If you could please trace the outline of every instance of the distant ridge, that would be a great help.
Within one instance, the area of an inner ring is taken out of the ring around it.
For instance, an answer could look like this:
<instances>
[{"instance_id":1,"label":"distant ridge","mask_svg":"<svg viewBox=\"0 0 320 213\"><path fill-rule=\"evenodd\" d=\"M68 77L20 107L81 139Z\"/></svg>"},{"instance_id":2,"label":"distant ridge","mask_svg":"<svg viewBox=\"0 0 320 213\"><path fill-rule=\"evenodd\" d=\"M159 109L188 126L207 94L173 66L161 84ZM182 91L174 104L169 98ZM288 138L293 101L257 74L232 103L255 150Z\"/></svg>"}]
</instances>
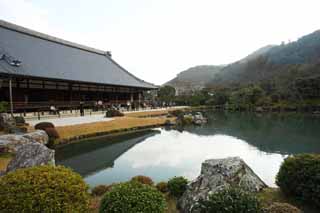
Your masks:
<instances>
[{"instance_id":1,"label":"distant ridge","mask_svg":"<svg viewBox=\"0 0 320 213\"><path fill-rule=\"evenodd\" d=\"M174 87L176 90L177 94L181 94L199 90L203 89L207 83L211 82L215 77L215 75L224 67L222 66L207 65L203 65L201 66L197 66L193 67L181 72L173 79L164 84L164 85L168 85Z\"/></svg>"}]
</instances>

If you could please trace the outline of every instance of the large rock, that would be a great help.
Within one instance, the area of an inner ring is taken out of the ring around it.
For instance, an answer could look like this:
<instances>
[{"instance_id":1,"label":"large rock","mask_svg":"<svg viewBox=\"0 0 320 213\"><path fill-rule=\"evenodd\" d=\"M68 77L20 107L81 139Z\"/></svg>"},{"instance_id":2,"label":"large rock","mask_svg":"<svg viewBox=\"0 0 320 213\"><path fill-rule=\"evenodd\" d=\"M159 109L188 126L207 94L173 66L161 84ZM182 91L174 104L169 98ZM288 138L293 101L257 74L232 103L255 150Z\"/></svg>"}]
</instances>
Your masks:
<instances>
[{"instance_id":1,"label":"large rock","mask_svg":"<svg viewBox=\"0 0 320 213\"><path fill-rule=\"evenodd\" d=\"M49 164L54 166L55 162L54 155L55 151L48 148L44 145L39 143L28 143L30 144L26 144L19 146L16 153L14 158L11 160L7 167L6 173L7 172L13 171L20 168L25 168L34 166L45 165Z\"/></svg>"},{"instance_id":2,"label":"large rock","mask_svg":"<svg viewBox=\"0 0 320 213\"><path fill-rule=\"evenodd\" d=\"M36 131L24 134L23 137L35 142L37 142L41 144L47 144L49 140L49 138L47 134L44 130L36 130Z\"/></svg>"},{"instance_id":3,"label":"large rock","mask_svg":"<svg viewBox=\"0 0 320 213\"><path fill-rule=\"evenodd\" d=\"M201 174L193 181L189 184L186 191L180 199L179 198L178 204L181 209L181 212L198 212L197 208L199 200L206 200L210 194L217 192L220 190L230 187L240 187L250 192L255 192L259 191L267 186L251 169L241 158L237 157L229 157L231 158L219 159L215 159L207 160L202 163Z\"/></svg>"},{"instance_id":4,"label":"large rock","mask_svg":"<svg viewBox=\"0 0 320 213\"><path fill-rule=\"evenodd\" d=\"M0 136L0 149L5 150L5 152L15 153L17 151L18 147L24 144L33 143L27 138L23 137L23 135L9 134L5 135Z\"/></svg>"},{"instance_id":5,"label":"large rock","mask_svg":"<svg viewBox=\"0 0 320 213\"><path fill-rule=\"evenodd\" d=\"M17 134L9 134L0 136L0 150L3 150L7 152L15 153L17 150L19 146L30 143L34 143L47 144L49 140L48 136L45 131L41 130L38 130L33 132L19 135Z\"/></svg>"}]
</instances>

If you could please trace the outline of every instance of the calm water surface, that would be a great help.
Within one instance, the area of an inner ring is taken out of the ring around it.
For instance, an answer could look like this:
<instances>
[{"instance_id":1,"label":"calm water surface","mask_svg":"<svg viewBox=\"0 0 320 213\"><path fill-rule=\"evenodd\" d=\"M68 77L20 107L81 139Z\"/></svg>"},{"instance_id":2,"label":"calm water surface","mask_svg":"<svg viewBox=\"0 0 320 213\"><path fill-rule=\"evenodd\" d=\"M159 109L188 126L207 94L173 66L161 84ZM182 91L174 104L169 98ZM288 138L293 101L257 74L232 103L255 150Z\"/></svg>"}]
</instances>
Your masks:
<instances>
[{"instance_id":1,"label":"calm water surface","mask_svg":"<svg viewBox=\"0 0 320 213\"><path fill-rule=\"evenodd\" d=\"M214 158L223 158L233 156L240 156L269 186L275 186L275 177L284 158L290 154L305 153L320 153L320 117L316 117L305 115L259 115L243 113L219 113L207 112L206 114L209 118L209 124L196 127L192 126L187 127L183 130L171 130L159 129L122 136L94 139L66 146L56 151L57 164L61 164L72 168L83 176L90 186L125 181L136 175L146 175L152 177L156 182L169 179L174 176L185 176L192 179L199 175L201 164L205 159Z\"/></svg>"}]
</instances>

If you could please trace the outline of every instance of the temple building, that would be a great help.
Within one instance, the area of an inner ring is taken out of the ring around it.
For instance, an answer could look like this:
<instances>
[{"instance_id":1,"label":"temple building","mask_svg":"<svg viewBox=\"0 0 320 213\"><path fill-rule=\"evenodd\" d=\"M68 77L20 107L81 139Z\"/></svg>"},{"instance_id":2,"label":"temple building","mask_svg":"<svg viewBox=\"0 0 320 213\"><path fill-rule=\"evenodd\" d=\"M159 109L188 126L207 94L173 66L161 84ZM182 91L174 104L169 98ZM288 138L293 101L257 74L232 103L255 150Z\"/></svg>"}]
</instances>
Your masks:
<instances>
[{"instance_id":1,"label":"temple building","mask_svg":"<svg viewBox=\"0 0 320 213\"><path fill-rule=\"evenodd\" d=\"M0 20L0 101L10 101L10 95L13 105L14 112L47 110L52 105L61 108L77 107L81 101L88 106L99 101L109 105L116 104L141 104L143 101L143 93L147 91L157 89L155 85L146 82L133 75L112 59L111 53L92 48L57 38ZM10 94L10 87L12 91Z\"/></svg>"}]
</instances>

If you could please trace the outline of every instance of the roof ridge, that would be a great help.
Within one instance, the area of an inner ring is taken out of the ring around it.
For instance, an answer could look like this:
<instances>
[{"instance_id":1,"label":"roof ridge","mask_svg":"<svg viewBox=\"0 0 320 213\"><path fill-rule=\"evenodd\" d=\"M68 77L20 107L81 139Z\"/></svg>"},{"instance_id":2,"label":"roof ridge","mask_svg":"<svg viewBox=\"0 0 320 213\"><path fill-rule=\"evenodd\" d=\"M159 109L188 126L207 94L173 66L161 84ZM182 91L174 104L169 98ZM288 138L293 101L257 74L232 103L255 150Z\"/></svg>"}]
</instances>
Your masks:
<instances>
[{"instance_id":1,"label":"roof ridge","mask_svg":"<svg viewBox=\"0 0 320 213\"><path fill-rule=\"evenodd\" d=\"M106 55L106 51L101 50L84 45L69 41L53 36L43 33L24 27L5 21L1 19L0 20L0 26L8 29L32 36L37 37L41 39L47 40L53 42L75 48L94 53L101 55Z\"/></svg>"}]
</instances>

